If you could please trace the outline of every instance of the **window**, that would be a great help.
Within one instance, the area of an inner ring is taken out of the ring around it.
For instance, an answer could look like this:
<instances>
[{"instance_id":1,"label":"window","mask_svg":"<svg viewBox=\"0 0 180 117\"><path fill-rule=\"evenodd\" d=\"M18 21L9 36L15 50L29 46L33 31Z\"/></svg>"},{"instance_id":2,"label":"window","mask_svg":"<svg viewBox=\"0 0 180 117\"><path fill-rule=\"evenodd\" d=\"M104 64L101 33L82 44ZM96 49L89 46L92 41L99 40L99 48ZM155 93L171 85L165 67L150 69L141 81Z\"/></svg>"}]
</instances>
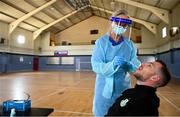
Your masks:
<instances>
[{"instance_id":1,"label":"window","mask_svg":"<svg viewBox=\"0 0 180 117\"><path fill-rule=\"evenodd\" d=\"M74 57L62 57L61 60L61 64L66 65L73 65L74 63Z\"/></svg>"},{"instance_id":2,"label":"window","mask_svg":"<svg viewBox=\"0 0 180 117\"><path fill-rule=\"evenodd\" d=\"M165 38L167 35L167 28L165 26L162 30L162 38Z\"/></svg>"},{"instance_id":3,"label":"window","mask_svg":"<svg viewBox=\"0 0 180 117\"><path fill-rule=\"evenodd\" d=\"M99 31L96 29L94 30L90 30L90 34L92 35L93 34L98 34Z\"/></svg>"},{"instance_id":4,"label":"window","mask_svg":"<svg viewBox=\"0 0 180 117\"><path fill-rule=\"evenodd\" d=\"M19 35L17 38L17 42L20 44L24 44L25 42L25 37L23 35Z\"/></svg>"},{"instance_id":5,"label":"window","mask_svg":"<svg viewBox=\"0 0 180 117\"><path fill-rule=\"evenodd\" d=\"M170 32L170 36L173 37L179 33L180 32L180 28L177 26L175 27L171 27Z\"/></svg>"},{"instance_id":6,"label":"window","mask_svg":"<svg viewBox=\"0 0 180 117\"><path fill-rule=\"evenodd\" d=\"M20 55L19 61L22 62L24 61L24 58L21 56Z\"/></svg>"},{"instance_id":7,"label":"window","mask_svg":"<svg viewBox=\"0 0 180 117\"><path fill-rule=\"evenodd\" d=\"M46 64L51 65L59 65L60 63L60 57L48 57L46 63Z\"/></svg>"}]
</instances>

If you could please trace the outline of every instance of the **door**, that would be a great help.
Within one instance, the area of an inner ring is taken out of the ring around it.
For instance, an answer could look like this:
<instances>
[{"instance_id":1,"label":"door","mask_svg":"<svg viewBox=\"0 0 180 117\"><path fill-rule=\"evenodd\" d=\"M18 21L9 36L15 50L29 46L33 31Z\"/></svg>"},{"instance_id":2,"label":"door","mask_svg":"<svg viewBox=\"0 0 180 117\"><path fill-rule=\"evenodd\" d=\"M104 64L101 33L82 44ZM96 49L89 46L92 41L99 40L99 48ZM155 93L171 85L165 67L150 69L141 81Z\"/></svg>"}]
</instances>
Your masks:
<instances>
[{"instance_id":1,"label":"door","mask_svg":"<svg viewBox=\"0 0 180 117\"><path fill-rule=\"evenodd\" d=\"M33 69L34 71L38 71L39 69L39 58L37 57L36 56L33 60Z\"/></svg>"}]
</instances>

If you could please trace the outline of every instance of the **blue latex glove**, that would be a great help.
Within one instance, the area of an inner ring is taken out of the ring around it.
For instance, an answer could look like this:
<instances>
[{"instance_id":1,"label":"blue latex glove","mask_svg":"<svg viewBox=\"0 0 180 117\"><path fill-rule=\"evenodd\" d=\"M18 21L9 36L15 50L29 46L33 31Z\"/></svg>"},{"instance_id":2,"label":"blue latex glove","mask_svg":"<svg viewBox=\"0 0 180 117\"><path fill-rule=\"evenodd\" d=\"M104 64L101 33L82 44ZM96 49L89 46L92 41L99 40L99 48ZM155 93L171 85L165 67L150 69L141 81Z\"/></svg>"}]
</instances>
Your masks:
<instances>
[{"instance_id":1,"label":"blue latex glove","mask_svg":"<svg viewBox=\"0 0 180 117\"><path fill-rule=\"evenodd\" d=\"M135 64L131 63L132 62L127 62L126 65L129 71L131 72L135 72L137 70L141 63L140 62Z\"/></svg>"},{"instance_id":2,"label":"blue latex glove","mask_svg":"<svg viewBox=\"0 0 180 117\"><path fill-rule=\"evenodd\" d=\"M113 65L116 66L121 66L121 67L125 66L127 62L124 60L125 59L119 56L115 56L113 60Z\"/></svg>"},{"instance_id":3,"label":"blue latex glove","mask_svg":"<svg viewBox=\"0 0 180 117\"><path fill-rule=\"evenodd\" d=\"M127 70L131 70L132 71L133 70L134 72L133 68L134 70L133 64L132 66L131 62L127 62L125 66L126 66Z\"/></svg>"}]
</instances>

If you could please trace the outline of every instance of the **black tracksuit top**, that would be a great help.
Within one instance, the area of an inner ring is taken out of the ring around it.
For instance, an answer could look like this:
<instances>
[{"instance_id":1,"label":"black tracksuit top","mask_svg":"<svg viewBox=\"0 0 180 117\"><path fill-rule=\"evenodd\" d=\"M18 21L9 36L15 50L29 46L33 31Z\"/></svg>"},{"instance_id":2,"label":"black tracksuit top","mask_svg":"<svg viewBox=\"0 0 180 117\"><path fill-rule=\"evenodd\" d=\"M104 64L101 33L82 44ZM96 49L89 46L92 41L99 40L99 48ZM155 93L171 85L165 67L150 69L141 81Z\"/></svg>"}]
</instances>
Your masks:
<instances>
[{"instance_id":1,"label":"black tracksuit top","mask_svg":"<svg viewBox=\"0 0 180 117\"><path fill-rule=\"evenodd\" d=\"M157 116L159 115L158 111L159 103L159 99L156 94L156 88L151 87L143 85L136 85L135 88L125 90L122 94L115 102L110 108L106 116Z\"/></svg>"}]
</instances>

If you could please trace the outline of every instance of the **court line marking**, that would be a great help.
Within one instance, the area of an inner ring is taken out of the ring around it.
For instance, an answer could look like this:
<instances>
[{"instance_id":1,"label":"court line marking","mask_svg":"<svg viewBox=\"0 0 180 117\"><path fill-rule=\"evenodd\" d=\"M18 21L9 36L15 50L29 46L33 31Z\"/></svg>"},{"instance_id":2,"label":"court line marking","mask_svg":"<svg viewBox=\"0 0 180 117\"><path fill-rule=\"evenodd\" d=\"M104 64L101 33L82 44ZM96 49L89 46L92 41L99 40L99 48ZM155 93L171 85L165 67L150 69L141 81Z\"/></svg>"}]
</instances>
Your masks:
<instances>
[{"instance_id":1,"label":"court line marking","mask_svg":"<svg viewBox=\"0 0 180 117\"><path fill-rule=\"evenodd\" d=\"M78 86L79 85L81 81L77 81L74 85L74 86Z\"/></svg>"},{"instance_id":2,"label":"court line marking","mask_svg":"<svg viewBox=\"0 0 180 117\"><path fill-rule=\"evenodd\" d=\"M63 88L59 90L53 92L48 95L44 96L47 97L52 96L60 92L61 91L63 91L67 88ZM38 102L46 98L42 97L32 102L33 104Z\"/></svg>"},{"instance_id":3,"label":"court line marking","mask_svg":"<svg viewBox=\"0 0 180 117\"><path fill-rule=\"evenodd\" d=\"M172 102L167 98L160 93L158 92L156 93L159 95L166 101L175 108L179 111L180 111L180 108L178 107Z\"/></svg>"},{"instance_id":4,"label":"court line marking","mask_svg":"<svg viewBox=\"0 0 180 117\"><path fill-rule=\"evenodd\" d=\"M178 92L174 91L175 90L169 86L165 86L174 92L169 91L172 93L173 93L180 94L180 93L176 93Z\"/></svg>"},{"instance_id":5,"label":"court line marking","mask_svg":"<svg viewBox=\"0 0 180 117\"><path fill-rule=\"evenodd\" d=\"M94 114L90 113L80 112L74 111L70 111L60 110L56 110L55 108L54 112L58 112L71 113L77 114L90 115L92 116Z\"/></svg>"},{"instance_id":6,"label":"court line marking","mask_svg":"<svg viewBox=\"0 0 180 117\"><path fill-rule=\"evenodd\" d=\"M79 90L83 90L92 91L90 90L94 91L94 88L82 88L71 86L73 87L69 86L67 87L65 87L69 89L72 88L76 90L78 89Z\"/></svg>"}]
</instances>

